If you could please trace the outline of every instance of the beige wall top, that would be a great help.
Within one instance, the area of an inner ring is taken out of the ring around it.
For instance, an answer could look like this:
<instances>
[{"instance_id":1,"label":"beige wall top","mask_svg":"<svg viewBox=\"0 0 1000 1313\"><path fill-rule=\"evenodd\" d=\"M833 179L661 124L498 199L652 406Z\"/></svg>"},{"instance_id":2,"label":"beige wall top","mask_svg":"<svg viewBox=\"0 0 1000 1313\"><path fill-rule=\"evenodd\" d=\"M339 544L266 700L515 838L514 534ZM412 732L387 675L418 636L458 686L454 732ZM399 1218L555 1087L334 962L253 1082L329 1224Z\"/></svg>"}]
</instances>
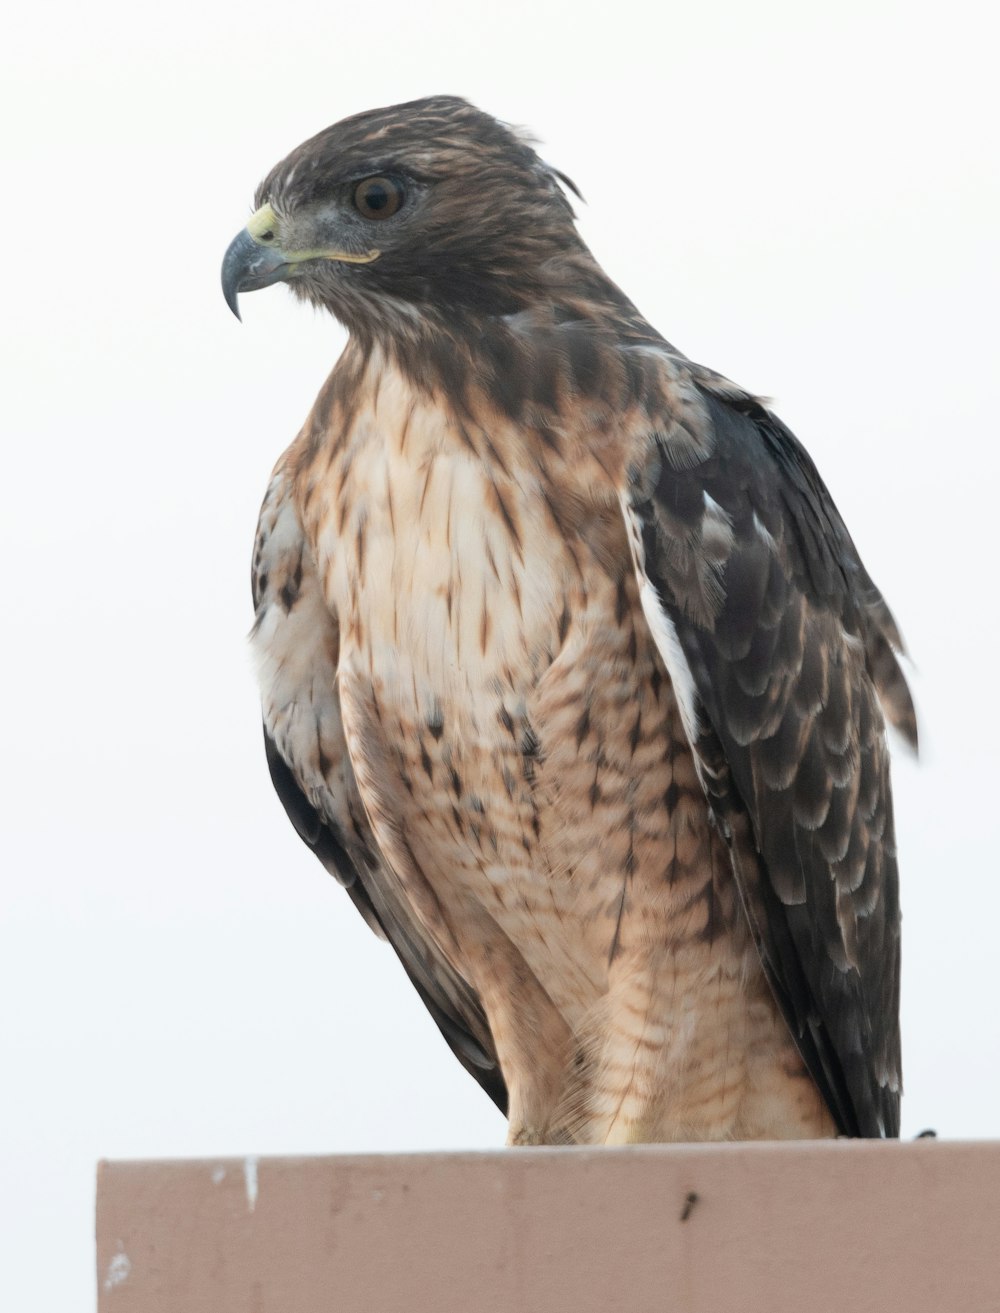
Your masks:
<instances>
[{"instance_id":1,"label":"beige wall top","mask_svg":"<svg viewBox=\"0 0 1000 1313\"><path fill-rule=\"evenodd\" d=\"M723 1313L727 1310L830 1313L998 1313L1000 1309L1000 1143L860 1142L650 1147L611 1150L527 1149L493 1153L100 1164L96 1222L100 1313L381 1313L605 1313Z\"/></svg>"}]
</instances>

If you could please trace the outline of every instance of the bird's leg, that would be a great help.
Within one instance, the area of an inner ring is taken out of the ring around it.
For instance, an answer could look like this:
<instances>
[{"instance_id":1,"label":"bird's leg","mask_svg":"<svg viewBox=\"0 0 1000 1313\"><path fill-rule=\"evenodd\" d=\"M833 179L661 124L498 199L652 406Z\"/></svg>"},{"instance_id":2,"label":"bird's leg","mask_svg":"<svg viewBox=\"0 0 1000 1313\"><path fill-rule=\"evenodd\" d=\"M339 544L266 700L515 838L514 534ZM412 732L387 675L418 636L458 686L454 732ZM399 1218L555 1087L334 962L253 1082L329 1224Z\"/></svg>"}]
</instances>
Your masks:
<instances>
[{"instance_id":1,"label":"bird's leg","mask_svg":"<svg viewBox=\"0 0 1000 1313\"><path fill-rule=\"evenodd\" d=\"M612 1144L729 1138L738 1113L746 1079L747 973L760 966L741 918L727 852L721 840L704 824L704 802L689 753L673 752L666 762L674 805L655 850L635 868L624 884L610 959L589 1101L592 1115L587 1142ZM673 742L683 731L675 724Z\"/></svg>"},{"instance_id":2,"label":"bird's leg","mask_svg":"<svg viewBox=\"0 0 1000 1313\"><path fill-rule=\"evenodd\" d=\"M603 1011L601 1043L596 1056L589 1101L591 1117L586 1138L591 1143L619 1145L662 1139L660 1109L668 1096L673 1077L671 1058L676 1055L678 1038L670 1016L661 1015L657 1003L662 992L658 987L656 965L648 959L645 963L618 963L609 980L609 994Z\"/></svg>"},{"instance_id":3,"label":"bird's leg","mask_svg":"<svg viewBox=\"0 0 1000 1313\"><path fill-rule=\"evenodd\" d=\"M522 1029L524 1012L515 1018L491 1019L501 1067L509 1091L507 1144L511 1146L541 1145L550 1142L550 1126L562 1092L565 1053L569 1044L569 1035L560 1017L554 1025L555 1012L548 1003L550 1013L543 1018L533 1015L541 1026Z\"/></svg>"},{"instance_id":4,"label":"bird's leg","mask_svg":"<svg viewBox=\"0 0 1000 1313\"><path fill-rule=\"evenodd\" d=\"M488 1019L508 1093L508 1145L521 1146L548 1143L550 1126L563 1087L565 1067L572 1043L569 1028L515 947L505 936L499 936L482 946L482 954L475 963L474 981Z\"/></svg>"},{"instance_id":5,"label":"bird's leg","mask_svg":"<svg viewBox=\"0 0 1000 1313\"><path fill-rule=\"evenodd\" d=\"M732 1133L746 1088L746 1031L745 966L740 952L724 940L708 947L694 937L664 946L637 945L616 962L610 975L602 1042L591 1091L592 1124L588 1141L607 1144L727 1139Z\"/></svg>"}]
</instances>

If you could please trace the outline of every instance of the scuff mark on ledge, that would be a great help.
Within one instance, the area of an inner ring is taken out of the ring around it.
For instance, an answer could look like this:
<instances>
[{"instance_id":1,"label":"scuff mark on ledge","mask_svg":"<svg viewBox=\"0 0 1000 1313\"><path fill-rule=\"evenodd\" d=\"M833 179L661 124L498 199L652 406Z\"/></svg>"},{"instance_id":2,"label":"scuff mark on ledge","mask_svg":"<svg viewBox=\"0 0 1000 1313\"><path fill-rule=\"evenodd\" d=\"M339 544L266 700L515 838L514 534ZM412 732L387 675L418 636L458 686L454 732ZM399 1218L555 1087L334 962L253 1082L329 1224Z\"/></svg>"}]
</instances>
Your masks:
<instances>
[{"instance_id":1,"label":"scuff mark on ledge","mask_svg":"<svg viewBox=\"0 0 1000 1313\"><path fill-rule=\"evenodd\" d=\"M244 1172L247 1202L249 1211L254 1212L258 1196L258 1156L247 1156L244 1161Z\"/></svg>"},{"instance_id":2,"label":"scuff mark on ledge","mask_svg":"<svg viewBox=\"0 0 1000 1313\"><path fill-rule=\"evenodd\" d=\"M125 1282L131 1271L131 1263L123 1248L113 1256L109 1262L104 1282L104 1291L109 1291Z\"/></svg>"}]
</instances>

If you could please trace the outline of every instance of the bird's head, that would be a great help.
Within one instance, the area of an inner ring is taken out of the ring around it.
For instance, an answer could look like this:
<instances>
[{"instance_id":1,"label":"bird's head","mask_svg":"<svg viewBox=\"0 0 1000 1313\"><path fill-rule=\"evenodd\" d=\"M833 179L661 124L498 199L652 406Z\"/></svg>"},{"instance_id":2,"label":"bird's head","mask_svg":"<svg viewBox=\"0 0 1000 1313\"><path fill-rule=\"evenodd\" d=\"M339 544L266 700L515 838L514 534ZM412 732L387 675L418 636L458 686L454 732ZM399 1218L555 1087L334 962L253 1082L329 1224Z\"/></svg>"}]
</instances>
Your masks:
<instances>
[{"instance_id":1,"label":"bird's head","mask_svg":"<svg viewBox=\"0 0 1000 1313\"><path fill-rule=\"evenodd\" d=\"M544 163L520 135L460 98L436 97L351 116L302 144L270 172L257 190L255 214L227 250L222 271L223 288L230 307L238 314L237 294L285 280L298 295L328 309L351 329L374 335L426 320L448 323L471 316L509 314L552 299L552 287L568 278L566 266L585 251L573 224L573 212L560 184L573 185Z\"/></svg>"}]
</instances>

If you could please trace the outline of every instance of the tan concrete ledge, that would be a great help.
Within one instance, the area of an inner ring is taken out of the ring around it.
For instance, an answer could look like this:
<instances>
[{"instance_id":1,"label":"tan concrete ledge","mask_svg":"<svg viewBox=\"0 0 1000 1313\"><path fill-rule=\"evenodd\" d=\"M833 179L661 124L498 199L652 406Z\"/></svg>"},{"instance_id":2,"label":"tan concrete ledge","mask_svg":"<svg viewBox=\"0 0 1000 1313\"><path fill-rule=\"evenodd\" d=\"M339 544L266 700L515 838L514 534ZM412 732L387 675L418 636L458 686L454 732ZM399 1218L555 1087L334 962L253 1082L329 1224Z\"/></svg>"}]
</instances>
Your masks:
<instances>
[{"instance_id":1,"label":"tan concrete ledge","mask_svg":"<svg viewBox=\"0 0 1000 1313\"><path fill-rule=\"evenodd\" d=\"M493 1153L101 1163L98 1174L97 1221L99 1308L102 1313L459 1313L648 1313L724 1313L728 1310L807 1313L997 1313L1000 1308L1000 1142L947 1144L927 1140L907 1144L839 1143L638 1147L633 1149L523 1149Z\"/></svg>"}]
</instances>

